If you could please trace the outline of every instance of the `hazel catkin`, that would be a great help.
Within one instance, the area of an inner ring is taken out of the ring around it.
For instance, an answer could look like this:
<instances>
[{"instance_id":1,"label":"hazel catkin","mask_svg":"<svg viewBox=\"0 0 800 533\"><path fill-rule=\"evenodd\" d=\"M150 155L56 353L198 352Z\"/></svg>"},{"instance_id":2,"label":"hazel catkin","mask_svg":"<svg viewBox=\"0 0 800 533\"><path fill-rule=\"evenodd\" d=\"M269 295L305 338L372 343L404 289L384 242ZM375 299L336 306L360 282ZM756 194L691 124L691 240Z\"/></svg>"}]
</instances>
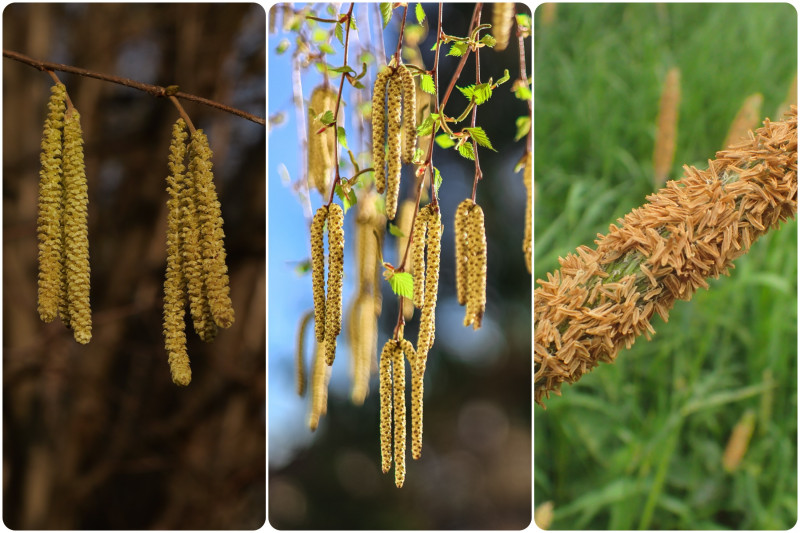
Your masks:
<instances>
[{"instance_id":1,"label":"hazel catkin","mask_svg":"<svg viewBox=\"0 0 800 533\"><path fill-rule=\"evenodd\" d=\"M313 218L310 231L311 237L311 262L314 309L315 337L318 342L324 341L325 337L325 319L326 313L325 308L326 304L325 297L325 263L324 242L323 238L324 234L324 229L328 216L328 206L322 205L316 212Z\"/></svg>"},{"instance_id":2,"label":"hazel catkin","mask_svg":"<svg viewBox=\"0 0 800 533\"><path fill-rule=\"evenodd\" d=\"M385 68L377 74L373 91L371 118L372 126L372 151L375 183L378 193L383 194L386 184L385 163L385 141L386 123L385 102L388 78L393 74L391 68Z\"/></svg>"},{"instance_id":3,"label":"hazel catkin","mask_svg":"<svg viewBox=\"0 0 800 533\"><path fill-rule=\"evenodd\" d=\"M63 174L65 195L64 218L64 250L69 321L75 340L82 344L89 343L92 335L92 325L90 301L90 274L88 228L88 193L83 151L83 138L80 123L80 115L75 108L66 113L64 132L63 163Z\"/></svg>"},{"instance_id":4,"label":"hazel catkin","mask_svg":"<svg viewBox=\"0 0 800 533\"><path fill-rule=\"evenodd\" d=\"M45 322L50 322L56 317L59 307L59 295L61 291L62 256L62 221L63 199L62 150L62 135L64 127L66 92L65 86L59 83L51 87L51 94L48 104L48 114L44 124L40 157L41 165L39 186L37 228L39 269L38 276L38 311L41 319Z\"/></svg>"},{"instance_id":5,"label":"hazel catkin","mask_svg":"<svg viewBox=\"0 0 800 533\"><path fill-rule=\"evenodd\" d=\"M336 346L336 338L341 330L342 300L343 256L344 247L343 214L342 208L338 204L332 203L328 209L328 235L329 257L326 301L325 306L325 325L326 361L329 366L333 364Z\"/></svg>"},{"instance_id":6,"label":"hazel catkin","mask_svg":"<svg viewBox=\"0 0 800 533\"><path fill-rule=\"evenodd\" d=\"M386 182L386 197L385 202L387 218L391 221L395 218L400 187L402 140L401 136L402 118L401 112L402 100L402 82L396 74L390 78L388 84L387 140L388 158Z\"/></svg>"}]
</instances>

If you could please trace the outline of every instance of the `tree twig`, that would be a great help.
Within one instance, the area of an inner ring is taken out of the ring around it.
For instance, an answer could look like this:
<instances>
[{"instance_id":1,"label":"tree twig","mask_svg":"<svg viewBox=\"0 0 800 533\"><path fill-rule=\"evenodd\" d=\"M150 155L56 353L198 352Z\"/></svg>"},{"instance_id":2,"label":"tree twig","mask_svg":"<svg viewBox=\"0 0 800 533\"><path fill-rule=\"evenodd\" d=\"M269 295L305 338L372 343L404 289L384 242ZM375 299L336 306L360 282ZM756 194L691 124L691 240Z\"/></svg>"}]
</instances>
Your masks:
<instances>
[{"instance_id":1,"label":"tree twig","mask_svg":"<svg viewBox=\"0 0 800 533\"><path fill-rule=\"evenodd\" d=\"M117 84L140 90L156 97L164 97L171 96L203 104L238 116L263 126L267 125L265 119L238 109L201 97L191 94L178 91L168 91L168 88L143 83L121 77L104 74L73 66L37 60L14 51L3 49L3 56L23 63L43 71L58 71L71 73Z\"/></svg>"}]
</instances>

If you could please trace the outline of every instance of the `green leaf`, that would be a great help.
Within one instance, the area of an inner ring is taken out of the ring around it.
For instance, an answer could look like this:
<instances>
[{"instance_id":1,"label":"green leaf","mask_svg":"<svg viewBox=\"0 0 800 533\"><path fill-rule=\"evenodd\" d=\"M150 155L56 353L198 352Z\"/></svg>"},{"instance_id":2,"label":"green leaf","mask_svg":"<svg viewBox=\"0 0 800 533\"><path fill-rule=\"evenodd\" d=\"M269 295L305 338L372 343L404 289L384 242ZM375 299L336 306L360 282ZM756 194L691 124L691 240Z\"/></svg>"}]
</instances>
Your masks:
<instances>
[{"instance_id":1,"label":"green leaf","mask_svg":"<svg viewBox=\"0 0 800 533\"><path fill-rule=\"evenodd\" d=\"M439 171L437 167L434 167L434 183L435 193L438 197L438 192L440 187L442 183L442 178Z\"/></svg>"},{"instance_id":2,"label":"green leaf","mask_svg":"<svg viewBox=\"0 0 800 533\"><path fill-rule=\"evenodd\" d=\"M485 132L482 127L464 128L475 141L480 145L490 149L496 151L491 144L490 140Z\"/></svg>"},{"instance_id":3,"label":"green leaf","mask_svg":"<svg viewBox=\"0 0 800 533\"><path fill-rule=\"evenodd\" d=\"M417 148L415 151L413 159L414 162L421 162L423 156L423 152L421 148Z\"/></svg>"},{"instance_id":4,"label":"green leaf","mask_svg":"<svg viewBox=\"0 0 800 533\"><path fill-rule=\"evenodd\" d=\"M447 54L449 56L462 56L466 51L468 47L467 43L463 42L454 42L451 47Z\"/></svg>"},{"instance_id":5,"label":"green leaf","mask_svg":"<svg viewBox=\"0 0 800 533\"><path fill-rule=\"evenodd\" d=\"M516 97L521 100L525 101L530 100L532 94L530 88L525 85L519 84L516 88L515 93Z\"/></svg>"},{"instance_id":6,"label":"green leaf","mask_svg":"<svg viewBox=\"0 0 800 533\"><path fill-rule=\"evenodd\" d=\"M335 186L335 192L338 197L342 200L343 209L345 214L351 207L357 204L357 198L354 191L349 186L346 194L340 183Z\"/></svg>"},{"instance_id":7,"label":"green leaf","mask_svg":"<svg viewBox=\"0 0 800 533\"><path fill-rule=\"evenodd\" d=\"M332 55L336 53L334 48L328 43L323 43L319 45L319 50L324 53Z\"/></svg>"},{"instance_id":8,"label":"green leaf","mask_svg":"<svg viewBox=\"0 0 800 533\"><path fill-rule=\"evenodd\" d=\"M334 116L332 111L328 110L323 113L323 114L319 119L321 123L327 126L333 123L334 121Z\"/></svg>"},{"instance_id":9,"label":"green leaf","mask_svg":"<svg viewBox=\"0 0 800 533\"><path fill-rule=\"evenodd\" d=\"M480 105L486 102L492 95L492 89L490 83L484 83L477 86L471 85L463 88L461 87L457 87L466 98L471 101L474 98L476 105Z\"/></svg>"},{"instance_id":10,"label":"green leaf","mask_svg":"<svg viewBox=\"0 0 800 533\"><path fill-rule=\"evenodd\" d=\"M490 48L495 46L496 42L496 40L492 35L488 34L486 34L481 38L479 42Z\"/></svg>"},{"instance_id":11,"label":"green leaf","mask_svg":"<svg viewBox=\"0 0 800 533\"><path fill-rule=\"evenodd\" d=\"M365 87L361 82L357 81L350 77L347 77L348 82L355 88L358 89L362 89Z\"/></svg>"},{"instance_id":12,"label":"green leaf","mask_svg":"<svg viewBox=\"0 0 800 533\"><path fill-rule=\"evenodd\" d=\"M383 28L385 29L392 17L392 3L380 3L379 6L383 23Z\"/></svg>"},{"instance_id":13,"label":"green leaf","mask_svg":"<svg viewBox=\"0 0 800 533\"><path fill-rule=\"evenodd\" d=\"M334 33L336 37L343 46L344 46L343 35L342 24L338 22L337 22L334 29Z\"/></svg>"},{"instance_id":14,"label":"green leaf","mask_svg":"<svg viewBox=\"0 0 800 533\"><path fill-rule=\"evenodd\" d=\"M397 226L393 223L389 223L389 230L390 234L396 237L401 237L399 238L406 237L406 236L402 230Z\"/></svg>"},{"instance_id":15,"label":"green leaf","mask_svg":"<svg viewBox=\"0 0 800 533\"><path fill-rule=\"evenodd\" d=\"M435 94L435 85L432 76L428 74L423 74L421 78L420 85L421 90L429 94Z\"/></svg>"},{"instance_id":16,"label":"green leaf","mask_svg":"<svg viewBox=\"0 0 800 533\"><path fill-rule=\"evenodd\" d=\"M448 134L444 133L435 137L435 141L441 148L446 149L453 147L456 143L452 140Z\"/></svg>"},{"instance_id":17,"label":"green leaf","mask_svg":"<svg viewBox=\"0 0 800 533\"><path fill-rule=\"evenodd\" d=\"M339 144L343 146L346 149L348 149L346 137L346 133L344 128L338 125L337 130L337 136Z\"/></svg>"},{"instance_id":18,"label":"green leaf","mask_svg":"<svg viewBox=\"0 0 800 533\"><path fill-rule=\"evenodd\" d=\"M504 83L510 79L510 77L508 69L506 69L505 68L503 77L498 80L494 85L495 85L495 87L500 85Z\"/></svg>"},{"instance_id":19,"label":"green leaf","mask_svg":"<svg viewBox=\"0 0 800 533\"><path fill-rule=\"evenodd\" d=\"M350 28L353 30L358 31L358 29L356 23L356 18L352 16L351 16L349 20L350 20Z\"/></svg>"},{"instance_id":20,"label":"green leaf","mask_svg":"<svg viewBox=\"0 0 800 533\"><path fill-rule=\"evenodd\" d=\"M329 72L340 73L354 74L355 70L351 67L350 66L332 67L329 66L328 69Z\"/></svg>"},{"instance_id":21,"label":"green leaf","mask_svg":"<svg viewBox=\"0 0 800 533\"><path fill-rule=\"evenodd\" d=\"M516 119L516 125L517 131L514 140L519 141L523 137L529 133L531 125L531 121L529 116L521 116Z\"/></svg>"},{"instance_id":22,"label":"green leaf","mask_svg":"<svg viewBox=\"0 0 800 533\"><path fill-rule=\"evenodd\" d=\"M327 11L331 16L335 17L337 14L336 10L332 4L331 4L327 6Z\"/></svg>"},{"instance_id":23,"label":"green leaf","mask_svg":"<svg viewBox=\"0 0 800 533\"><path fill-rule=\"evenodd\" d=\"M276 52L278 55L282 54L288 49L290 45L290 41L289 40L284 38L280 42L276 48Z\"/></svg>"},{"instance_id":24,"label":"green leaf","mask_svg":"<svg viewBox=\"0 0 800 533\"><path fill-rule=\"evenodd\" d=\"M467 159L473 160L475 159L472 144L468 142L465 142L457 146L458 151L461 156Z\"/></svg>"},{"instance_id":25,"label":"green leaf","mask_svg":"<svg viewBox=\"0 0 800 533\"><path fill-rule=\"evenodd\" d=\"M328 32L320 28L318 28L313 31L312 36L312 41L319 43L326 41L328 37Z\"/></svg>"},{"instance_id":26,"label":"green leaf","mask_svg":"<svg viewBox=\"0 0 800 533\"><path fill-rule=\"evenodd\" d=\"M362 78L366 75L367 69L367 64L366 62L362 62L362 72L353 79L358 80Z\"/></svg>"},{"instance_id":27,"label":"green leaf","mask_svg":"<svg viewBox=\"0 0 800 533\"><path fill-rule=\"evenodd\" d=\"M417 126L417 136L423 136L429 135L432 133L435 120L438 119L438 114L432 113L425 117L425 118L421 124Z\"/></svg>"},{"instance_id":28,"label":"green leaf","mask_svg":"<svg viewBox=\"0 0 800 533\"><path fill-rule=\"evenodd\" d=\"M298 263L294 270L295 274L299 276L303 276L311 271L311 260L307 259Z\"/></svg>"},{"instance_id":29,"label":"green leaf","mask_svg":"<svg viewBox=\"0 0 800 533\"><path fill-rule=\"evenodd\" d=\"M456 86L456 87L468 100L472 100L472 99L474 92L474 85L469 86L461 88L463 87Z\"/></svg>"},{"instance_id":30,"label":"green leaf","mask_svg":"<svg viewBox=\"0 0 800 533\"><path fill-rule=\"evenodd\" d=\"M517 14L516 16L517 24L522 27L525 28L530 28L531 26L531 19L529 15L523 13L521 14Z\"/></svg>"},{"instance_id":31,"label":"green leaf","mask_svg":"<svg viewBox=\"0 0 800 533\"><path fill-rule=\"evenodd\" d=\"M391 287L394 293L405 298L413 299L413 277L410 273L404 272L395 272L388 280Z\"/></svg>"},{"instance_id":32,"label":"green leaf","mask_svg":"<svg viewBox=\"0 0 800 533\"><path fill-rule=\"evenodd\" d=\"M417 3L415 7L415 12L417 20L419 24L422 24L425 19L425 13L421 3Z\"/></svg>"}]
</instances>

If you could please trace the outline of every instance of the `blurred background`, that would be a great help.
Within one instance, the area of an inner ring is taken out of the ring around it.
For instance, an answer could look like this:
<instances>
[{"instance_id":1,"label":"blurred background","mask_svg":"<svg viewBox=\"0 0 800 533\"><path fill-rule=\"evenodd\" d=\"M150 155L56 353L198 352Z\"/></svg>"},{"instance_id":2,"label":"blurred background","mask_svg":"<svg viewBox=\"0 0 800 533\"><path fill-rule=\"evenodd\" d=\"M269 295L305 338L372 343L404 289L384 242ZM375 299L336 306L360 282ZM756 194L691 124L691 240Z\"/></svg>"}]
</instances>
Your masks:
<instances>
[{"instance_id":1,"label":"blurred background","mask_svg":"<svg viewBox=\"0 0 800 533\"><path fill-rule=\"evenodd\" d=\"M63 73L58 74L82 117L88 182L93 337L89 345L78 345L59 321L44 325L37 315L37 249L36 226L39 147L51 80L48 75L14 60L3 61L3 523L13 529L253 529L265 521L265 128L233 115L189 102L182 103L195 125L208 133L223 216L235 323L211 344L203 344L192 331L187 335L194 381L185 389L171 383L162 333L162 297L165 256L167 158L172 125L179 115L170 101L114 84ZM176 83L183 90L265 117L265 9L255 4L10 4L3 11L3 47L34 57L164 86Z\"/></svg>"},{"instance_id":2,"label":"blurred background","mask_svg":"<svg viewBox=\"0 0 800 533\"><path fill-rule=\"evenodd\" d=\"M342 47L329 24L309 25L300 10L310 7L318 17L331 18L347 12L348 3L328 11L328 4L278 4L269 11L269 244L269 522L277 529L522 529L531 522L531 281L522 252L526 192L521 173L514 173L515 162L523 155L525 139L514 141L516 118L528 114L527 104L509 90L519 74L519 50L514 36L504 52L481 48L481 80L499 79L507 68L512 80L496 89L490 101L478 107L477 124L485 129L497 153L481 148L479 154L484 177L477 190L477 201L485 212L488 247L487 309L481 330L463 327L464 310L454 298L453 217L457 205L471 193L475 164L448 150L434 148L434 162L444 179L439 193L444 229L435 340L426 370L423 450L421 460L413 461L408 450L406 480L402 489L395 488L393 472L381 474L378 423L377 374L371 378L370 393L362 407L350 401L349 347L344 334L340 337L332 372L328 410L315 433L308 430L309 397L298 397L295 388L295 356L297 328L302 316L313 307L310 275L302 273L302 265L309 258L309 217L323 202L316 190L306 196L299 128L307 128L305 110L297 113L292 90L296 86L307 110L309 94L323 79L313 63L304 68L292 26L299 27L313 50L328 42L333 50L326 60L333 66L343 65ZM357 3L354 10L358 31L351 32L348 62L360 73L362 60L368 64L363 90L356 90L345 83L344 94L348 148L370 167L371 131L360 110L370 104L376 69L396 47L402 8L395 9L390 25L382 32L378 5ZM403 59L432 69L437 5L424 3L426 19L420 28L410 3ZM450 35L466 35L475 3L445 3L442 29ZM349 309L354 291L353 212L345 215L344 310ZM383 304L378 341L379 348L389 339L397 314L397 299L383 281ZM459 58L440 54L440 85L447 87ZM475 84L474 56L470 56L457 85ZM448 114L460 114L467 101L455 90L447 105ZM383 259L397 265L395 238L386 234ZM405 337L417 343L417 317L407 322ZM401 200L411 194L411 176L405 173L401 185ZM492 5L484 4L482 22L491 23ZM305 367L309 365L313 334L308 331ZM352 168L343 154L343 176L352 177ZM530 76L530 38L525 40L527 72ZM518 12L531 16L527 7L517 3Z\"/></svg>"},{"instance_id":3,"label":"blurred background","mask_svg":"<svg viewBox=\"0 0 800 533\"><path fill-rule=\"evenodd\" d=\"M789 529L797 518L797 225L793 220L756 242L748 255L738 259L730 277L710 281L710 290L700 290L690 302L677 302L666 324L657 316L652 320L657 333L651 343L640 338L632 349L620 353L614 365L602 365L546 402L547 410L535 408L534 494L538 524L558 529ZM797 13L790 4L543 4L535 12L535 278L539 279L559 267L557 259L608 231L608 225L641 203L662 184L654 177L654 151L660 102L669 71L677 68L679 84L674 158L667 165L669 179L679 179L683 163L703 168L723 145L738 115L755 128L765 116L777 121L797 97Z\"/></svg>"}]
</instances>

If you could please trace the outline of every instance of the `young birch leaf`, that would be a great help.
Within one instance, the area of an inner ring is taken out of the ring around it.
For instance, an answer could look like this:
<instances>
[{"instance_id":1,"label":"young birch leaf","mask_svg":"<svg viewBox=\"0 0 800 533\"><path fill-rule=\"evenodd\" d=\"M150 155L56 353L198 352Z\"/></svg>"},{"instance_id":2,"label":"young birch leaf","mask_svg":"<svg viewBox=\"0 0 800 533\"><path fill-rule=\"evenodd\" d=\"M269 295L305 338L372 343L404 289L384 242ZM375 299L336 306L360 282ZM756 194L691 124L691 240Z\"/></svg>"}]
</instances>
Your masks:
<instances>
[{"instance_id":1,"label":"young birch leaf","mask_svg":"<svg viewBox=\"0 0 800 533\"><path fill-rule=\"evenodd\" d=\"M468 142L464 142L457 147L459 154L463 157L467 159L474 160L474 153L473 149L472 144Z\"/></svg>"},{"instance_id":2,"label":"young birch leaf","mask_svg":"<svg viewBox=\"0 0 800 533\"><path fill-rule=\"evenodd\" d=\"M419 24L422 24L425 18L425 13L421 3L417 3L415 7L415 12L417 20Z\"/></svg>"},{"instance_id":3,"label":"young birch leaf","mask_svg":"<svg viewBox=\"0 0 800 533\"><path fill-rule=\"evenodd\" d=\"M432 76L428 74L423 74L420 83L420 88L425 92L429 94L435 94L435 85Z\"/></svg>"},{"instance_id":4,"label":"young birch leaf","mask_svg":"<svg viewBox=\"0 0 800 533\"><path fill-rule=\"evenodd\" d=\"M403 272L395 272L388 280L391 287L394 293L405 298L413 299L413 277L411 273Z\"/></svg>"},{"instance_id":5,"label":"young birch leaf","mask_svg":"<svg viewBox=\"0 0 800 533\"><path fill-rule=\"evenodd\" d=\"M530 88L521 84L516 87L515 92L515 96L519 99L525 101L529 100L531 97L531 92Z\"/></svg>"},{"instance_id":6,"label":"young birch leaf","mask_svg":"<svg viewBox=\"0 0 800 533\"><path fill-rule=\"evenodd\" d=\"M430 115L426 116L422 123L417 126L417 136L423 136L432 134L434 121L438 116L434 117L431 113Z\"/></svg>"},{"instance_id":7,"label":"young birch leaf","mask_svg":"<svg viewBox=\"0 0 800 533\"><path fill-rule=\"evenodd\" d=\"M442 178L438 169L438 168L434 167L434 183L435 193L438 197L438 192L440 187L442 183Z\"/></svg>"},{"instance_id":8,"label":"young birch leaf","mask_svg":"<svg viewBox=\"0 0 800 533\"><path fill-rule=\"evenodd\" d=\"M289 47L291 42L287 39L282 39L276 49L276 53L279 55L283 54Z\"/></svg>"},{"instance_id":9,"label":"young birch leaf","mask_svg":"<svg viewBox=\"0 0 800 533\"><path fill-rule=\"evenodd\" d=\"M326 54L334 55L336 53L334 48L328 43L321 43L319 47L320 51Z\"/></svg>"},{"instance_id":10,"label":"young birch leaf","mask_svg":"<svg viewBox=\"0 0 800 533\"><path fill-rule=\"evenodd\" d=\"M392 3L380 3L379 6L383 23L384 30L388 24L392 17Z\"/></svg>"},{"instance_id":11,"label":"young birch leaf","mask_svg":"<svg viewBox=\"0 0 800 533\"><path fill-rule=\"evenodd\" d=\"M336 37L342 45L343 46L344 46L343 35L342 24L338 22L337 22L334 29L334 33Z\"/></svg>"},{"instance_id":12,"label":"young birch leaf","mask_svg":"<svg viewBox=\"0 0 800 533\"><path fill-rule=\"evenodd\" d=\"M337 126L337 136L339 144L343 146L346 149L348 149L345 129L343 127L339 126L338 128Z\"/></svg>"},{"instance_id":13,"label":"young birch leaf","mask_svg":"<svg viewBox=\"0 0 800 533\"><path fill-rule=\"evenodd\" d=\"M455 143L448 134L444 133L436 136L435 141L441 148L446 149L453 147Z\"/></svg>"},{"instance_id":14,"label":"young birch leaf","mask_svg":"<svg viewBox=\"0 0 800 533\"><path fill-rule=\"evenodd\" d=\"M357 197L354 191L351 188L348 192L344 200L343 198L344 213L346 213L348 209L356 205L357 203Z\"/></svg>"},{"instance_id":15,"label":"young birch leaf","mask_svg":"<svg viewBox=\"0 0 800 533\"><path fill-rule=\"evenodd\" d=\"M454 42L451 47L447 54L449 56L462 56L467 49L467 43L461 42Z\"/></svg>"},{"instance_id":16,"label":"young birch leaf","mask_svg":"<svg viewBox=\"0 0 800 533\"><path fill-rule=\"evenodd\" d=\"M527 135L530 130L531 122L529 116L521 116L516 119L516 125L517 131L514 140L517 141L526 135Z\"/></svg>"},{"instance_id":17,"label":"young birch leaf","mask_svg":"<svg viewBox=\"0 0 800 533\"><path fill-rule=\"evenodd\" d=\"M312 34L312 39L314 42L321 43L325 41L328 37L328 33L324 30L320 28L316 28Z\"/></svg>"},{"instance_id":18,"label":"young birch leaf","mask_svg":"<svg viewBox=\"0 0 800 533\"><path fill-rule=\"evenodd\" d=\"M479 145L490 149L496 151L491 144L490 140L485 132L482 127L476 127L472 128L464 128L469 134Z\"/></svg>"},{"instance_id":19,"label":"young birch leaf","mask_svg":"<svg viewBox=\"0 0 800 533\"><path fill-rule=\"evenodd\" d=\"M389 226L389 230L390 234L396 237L402 238L406 236L402 230L399 227L392 223L390 223Z\"/></svg>"},{"instance_id":20,"label":"young birch leaf","mask_svg":"<svg viewBox=\"0 0 800 533\"><path fill-rule=\"evenodd\" d=\"M328 110L319 118L319 119L321 123L327 126L333 123L334 121L334 116L332 111Z\"/></svg>"},{"instance_id":21,"label":"young birch leaf","mask_svg":"<svg viewBox=\"0 0 800 533\"><path fill-rule=\"evenodd\" d=\"M488 34L486 34L481 38L479 42L490 48L495 46L496 42L496 40L492 35Z\"/></svg>"},{"instance_id":22,"label":"young birch leaf","mask_svg":"<svg viewBox=\"0 0 800 533\"><path fill-rule=\"evenodd\" d=\"M464 95L467 100L471 100L473 96L474 92L474 85L468 85L470 86L462 87L464 88L457 86L455 87Z\"/></svg>"},{"instance_id":23,"label":"young birch leaf","mask_svg":"<svg viewBox=\"0 0 800 533\"><path fill-rule=\"evenodd\" d=\"M490 84L486 83L477 86L474 90L475 101L476 105L480 105L486 102L492 95L492 89Z\"/></svg>"},{"instance_id":24,"label":"young birch leaf","mask_svg":"<svg viewBox=\"0 0 800 533\"><path fill-rule=\"evenodd\" d=\"M498 80L494 85L495 85L495 87L500 85L504 83L510 79L510 77L508 69L506 69L505 68L503 77Z\"/></svg>"}]
</instances>

